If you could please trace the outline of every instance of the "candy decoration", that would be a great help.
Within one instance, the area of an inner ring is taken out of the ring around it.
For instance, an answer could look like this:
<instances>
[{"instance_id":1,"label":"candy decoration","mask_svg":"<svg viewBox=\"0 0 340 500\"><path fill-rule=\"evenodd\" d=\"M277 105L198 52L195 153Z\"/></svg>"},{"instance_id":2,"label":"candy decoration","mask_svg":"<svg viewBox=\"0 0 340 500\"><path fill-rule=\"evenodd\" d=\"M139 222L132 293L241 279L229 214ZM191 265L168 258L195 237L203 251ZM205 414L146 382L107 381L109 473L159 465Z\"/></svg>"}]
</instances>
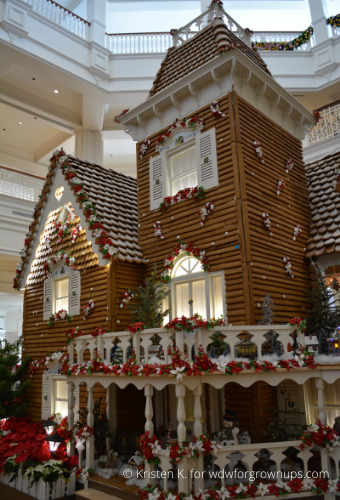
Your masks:
<instances>
[{"instance_id":1,"label":"candy decoration","mask_svg":"<svg viewBox=\"0 0 340 500\"><path fill-rule=\"evenodd\" d=\"M139 155L140 159L143 158L146 153L147 150L151 143L151 140L146 139L142 144L139 151Z\"/></svg>"},{"instance_id":2,"label":"candy decoration","mask_svg":"<svg viewBox=\"0 0 340 500\"><path fill-rule=\"evenodd\" d=\"M291 264L290 259L288 256L284 256L286 257L283 257L283 261L285 268L285 272L292 278L294 278L294 276Z\"/></svg>"},{"instance_id":3,"label":"candy decoration","mask_svg":"<svg viewBox=\"0 0 340 500\"><path fill-rule=\"evenodd\" d=\"M121 298L120 308L123 308L124 304L126 304L135 296L129 288L127 291L123 293L122 300Z\"/></svg>"},{"instance_id":4,"label":"candy decoration","mask_svg":"<svg viewBox=\"0 0 340 500\"><path fill-rule=\"evenodd\" d=\"M218 117L225 117L226 115L222 113L219 106L219 102L216 100L217 101L213 101L213 102L210 106L211 111L213 116Z\"/></svg>"},{"instance_id":5,"label":"candy decoration","mask_svg":"<svg viewBox=\"0 0 340 500\"><path fill-rule=\"evenodd\" d=\"M302 232L301 227L300 225L296 225L294 229L293 241L296 241L297 238L301 233Z\"/></svg>"},{"instance_id":6,"label":"candy decoration","mask_svg":"<svg viewBox=\"0 0 340 500\"><path fill-rule=\"evenodd\" d=\"M212 213L214 209L214 205L212 203L208 202L207 202L205 206L206 207L201 208L199 214L201 218L201 224L202 226L206 223L205 222L206 217Z\"/></svg>"},{"instance_id":7,"label":"candy decoration","mask_svg":"<svg viewBox=\"0 0 340 500\"><path fill-rule=\"evenodd\" d=\"M278 182L277 193L277 195L280 195L280 192L285 188L285 184L283 180L281 178Z\"/></svg>"},{"instance_id":8,"label":"candy decoration","mask_svg":"<svg viewBox=\"0 0 340 500\"><path fill-rule=\"evenodd\" d=\"M86 320L88 316L89 315L91 310L95 308L94 307L95 305L93 300L91 299L85 307L84 310L84 315L83 319Z\"/></svg>"},{"instance_id":9,"label":"candy decoration","mask_svg":"<svg viewBox=\"0 0 340 500\"><path fill-rule=\"evenodd\" d=\"M260 143L258 141L254 141L253 146L254 144L255 151L262 164L264 164L265 163L264 158L264 150L262 150Z\"/></svg>"},{"instance_id":10,"label":"candy decoration","mask_svg":"<svg viewBox=\"0 0 340 500\"><path fill-rule=\"evenodd\" d=\"M269 214L264 212L263 214L262 212L262 218L266 229L270 236L273 236L273 234L271 230L271 222L269 218Z\"/></svg>"},{"instance_id":11,"label":"candy decoration","mask_svg":"<svg viewBox=\"0 0 340 500\"><path fill-rule=\"evenodd\" d=\"M290 174L289 173L292 169L294 165L292 160L291 159L287 159L286 170L286 174Z\"/></svg>"},{"instance_id":12,"label":"candy decoration","mask_svg":"<svg viewBox=\"0 0 340 500\"><path fill-rule=\"evenodd\" d=\"M154 231L155 237L160 238L162 241L164 238L164 236L162 234L161 222L160 221L156 221L154 224Z\"/></svg>"}]
</instances>

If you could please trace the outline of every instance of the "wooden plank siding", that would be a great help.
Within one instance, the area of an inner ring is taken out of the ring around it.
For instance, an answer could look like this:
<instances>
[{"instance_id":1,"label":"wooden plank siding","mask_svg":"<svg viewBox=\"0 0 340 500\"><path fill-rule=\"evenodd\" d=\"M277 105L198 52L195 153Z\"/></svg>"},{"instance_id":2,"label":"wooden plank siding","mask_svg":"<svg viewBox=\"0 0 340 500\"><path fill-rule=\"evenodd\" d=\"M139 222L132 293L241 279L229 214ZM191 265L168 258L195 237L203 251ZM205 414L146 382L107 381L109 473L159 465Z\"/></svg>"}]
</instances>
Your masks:
<instances>
[{"instance_id":1,"label":"wooden plank siding","mask_svg":"<svg viewBox=\"0 0 340 500\"><path fill-rule=\"evenodd\" d=\"M167 129L160 130L157 134L148 137L151 143L144 158L140 159L138 154L141 142L137 144L137 171L138 191L139 243L145 258L150 260L145 268L146 274L150 274L153 264L157 264L158 276L163 270L164 260L178 243L178 235L186 243L192 241L202 249L206 250L211 272L224 270L225 276L225 289L227 300L227 311L228 321L234 324L246 324L246 308L242 283L244 275L240 250L234 247L241 243L239 231L236 192L239 183L235 173L235 160L232 148L232 134L233 118L230 111L229 96L225 96L219 100L221 111L226 114L225 118L217 118L212 116L209 105L194 113L205 120L204 131L216 127L217 152L219 176L219 186L207 190L205 201L185 200L169 208L162 214L157 210L150 212L149 171L149 158L155 155L156 138L159 133L164 133ZM200 225L199 211L208 201L213 202L215 206L214 212L208 216L204 226ZM154 235L154 223L157 219L161 221L164 240L157 240Z\"/></svg>"},{"instance_id":2,"label":"wooden plank siding","mask_svg":"<svg viewBox=\"0 0 340 500\"><path fill-rule=\"evenodd\" d=\"M256 324L262 316L262 298L269 292L275 306L275 323L286 323L290 317L305 316L305 310L308 306L307 296L304 292L310 282L307 260L304 256L310 223L310 209L301 142L262 114L234 93L233 97L235 113L239 122L239 129L237 138L241 161L239 167L242 174L245 194L241 201L243 208L242 219L251 252L251 262L246 262L251 282L252 308ZM257 139L265 153L265 163L261 164L255 155L253 143ZM272 226L273 237L269 235L265 228L261 217L263 212L269 213ZM294 275L291 279L285 271L282 259L286 255L290 258ZM293 232L297 224L301 226L303 233L293 242ZM276 193L279 179L284 179L285 188L278 197ZM293 160L294 166L288 176L285 172L286 163L289 158Z\"/></svg>"},{"instance_id":3,"label":"wooden plank siding","mask_svg":"<svg viewBox=\"0 0 340 500\"><path fill-rule=\"evenodd\" d=\"M131 322L130 310L126 307L120 308L122 294L128 288L134 288L140 284L142 279L142 266L135 263L113 261L112 263L102 267L96 266L81 272L81 313L90 299L94 300L95 306L85 321L82 314L73 317L71 322L63 321L56 322L52 327L47 327L47 322L43 320L43 282L25 287L24 302L23 342L24 355L31 356L32 360L41 360L46 354L50 354L57 350L66 351L66 333L70 328L78 326L87 334L91 333L98 325L113 331L124 330ZM28 405L28 413L34 421L41 421L42 375L43 371L39 369L31 378L28 369L24 377L32 382L32 387L25 398ZM104 397L102 403L104 409L106 404L106 390L97 383L94 398ZM81 386L80 397L80 405L86 405L87 397L86 386ZM85 351L85 359L87 359L89 353Z\"/></svg>"}]
</instances>

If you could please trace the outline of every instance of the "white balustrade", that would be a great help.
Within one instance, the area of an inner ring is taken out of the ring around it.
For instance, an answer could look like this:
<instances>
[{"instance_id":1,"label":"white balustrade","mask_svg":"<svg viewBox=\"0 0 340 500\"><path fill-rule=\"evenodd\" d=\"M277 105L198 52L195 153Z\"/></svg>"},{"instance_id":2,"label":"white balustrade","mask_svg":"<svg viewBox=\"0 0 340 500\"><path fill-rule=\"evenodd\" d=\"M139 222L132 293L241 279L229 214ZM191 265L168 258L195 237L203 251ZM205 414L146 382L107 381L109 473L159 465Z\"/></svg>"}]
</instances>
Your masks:
<instances>
[{"instance_id":1,"label":"white balustrade","mask_svg":"<svg viewBox=\"0 0 340 500\"><path fill-rule=\"evenodd\" d=\"M267 44L264 48L259 47L258 50L269 50L273 43L279 44L283 42L288 43L297 37L301 35L301 32L278 32L254 32L251 38L251 42L263 43ZM313 36L300 47L296 47L294 50L306 51L310 51L313 46L314 39Z\"/></svg>"},{"instance_id":2,"label":"white balustrade","mask_svg":"<svg viewBox=\"0 0 340 500\"><path fill-rule=\"evenodd\" d=\"M0 193L3 194L14 197L32 201L38 201L39 196L41 193L45 181L40 179L22 174L18 172L0 168Z\"/></svg>"},{"instance_id":3,"label":"white balustrade","mask_svg":"<svg viewBox=\"0 0 340 500\"><path fill-rule=\"evenodd\" d=\"M132 345L135 351L137 363L143 365L153 357L160 357L165 364L171 361L170 351L175 347L186 354L189 362L193 360L193 353L201 346L206 353L208 345L213 342L211 336L218 331L224 336L224 343L229 346L228 353L231 360L237 360L240 356L238 352L240 339L247 337L254 346L253 350L257 352L257 358L261 359L262 355L263 345L267 340L266 334L270 331L275 332L278 336L276 340L282 344L284 360L293 357L288 350L288 345L292 343L292 337L293 327L286 325L255 325L253 326L223 326L210 330L199 328L191 332L168 330L162 328L148 329L132 335L129 331L115 332L109 332L95 338L90 335L81 336L72 340L69 347L71 365L74 359L74 350L77 354L77 364L84 363L84 354L88 349L91 361L95 357L97 352L102 357L105 364L109 365L111 361L111 351L117 343L123 354L123 362L128 361L128 352ZM304 346L304 336L299 331L297 341Z\"/></svg>"},{"instance_id":4,"label":"white balustrade","mask_svg":"<svg viewBox=\"0 0 340 500\"><path fill-rule=\"evenodd\" d=\"M320 111L321 118L317 124L312 128L307 135L308 140L308 144L314 144L333 137L340 134L340 101L336 102L336 103L325 108Z\"/></svg>"},{"instance_id":5,"label":"white balustrade","mask_svg":"<svg viewBox=\"0 0 340 500\"><path fill-rule=\"evenodd\" d=\"M41 479L30 488L30 482L28 478L23 477L23 475L20 470L16 479L12 482L9 481L13 475L12 473L6 475L3 471L0 475L0 482L6 484L16 490L25 493L29 492L30 497L40 500L52 500L63 497L67 497L75 494L76 482L76 476L73 472L70 477L70 481L66 483L62 478L53 483L52 487ZM13 498L16 498L15 492L13 490Z\"/></svg>"},{"instance_id":6,"label":"white balustrade","mask_svg":"<svg viewBox=\"0 0 340 500\"><path fill-rule=\"evenodd\" d=\"M172 38L169 32L161 32L157 33L145 33L111 34L106 34L105 45L113 54L130 54L153 53L165 53L172 45Z\"/></svg>"},{"instance_id":7,"label":"white balustrade","mask_svg":"<svg viewBox=\"0 0 340 500\"><path fill-rule=\"evenodd\" d=\"M31 5L33 11L42 16L48 19L63 28L69 31L83 39L87 39L88 29L90 23L52 0L27 0L27 4Z\"/></svg>"}]
</instances>

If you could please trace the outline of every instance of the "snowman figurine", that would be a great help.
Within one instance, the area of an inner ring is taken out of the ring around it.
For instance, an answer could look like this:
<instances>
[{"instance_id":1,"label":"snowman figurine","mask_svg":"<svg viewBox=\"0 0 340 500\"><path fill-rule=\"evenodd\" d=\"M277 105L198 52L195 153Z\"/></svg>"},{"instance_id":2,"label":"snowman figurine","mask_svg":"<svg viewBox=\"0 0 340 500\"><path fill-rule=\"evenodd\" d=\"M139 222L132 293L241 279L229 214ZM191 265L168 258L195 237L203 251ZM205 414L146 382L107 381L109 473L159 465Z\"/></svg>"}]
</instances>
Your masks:
<instances>
[{"instance_id":1,"label":"snowman figurine","mask_svg":"<svg viewBox=\"0 0 340 500\"><path fill-rule=\"evenodd\" d=\"M226 412L223 416L223 425L224 429L218 435L218 440L220 445L224 446L239 445L238 437L239 431L238 422L236 422L236 412L232 410L226 410Z\"/></svg>"}]
</instances>

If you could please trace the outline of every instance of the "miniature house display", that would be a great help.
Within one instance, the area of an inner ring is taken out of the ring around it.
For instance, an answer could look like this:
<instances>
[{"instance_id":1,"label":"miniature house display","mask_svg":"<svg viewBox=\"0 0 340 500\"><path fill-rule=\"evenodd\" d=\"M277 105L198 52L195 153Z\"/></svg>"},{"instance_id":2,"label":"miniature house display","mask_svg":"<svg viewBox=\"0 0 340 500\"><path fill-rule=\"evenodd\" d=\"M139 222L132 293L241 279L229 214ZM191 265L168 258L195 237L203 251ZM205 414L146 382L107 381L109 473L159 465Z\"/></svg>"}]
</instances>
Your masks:
<instances>
[{"instance_id":1,"label":"miniature house display","mask_svg":"<svg viewBox=\"0 0 340 500\"><path fill-rule=\"evenodd\" d=\"M314 352L312 353L317 353L318 349L318 346L319 342L316 336L317 335L315 335L310 334L305 336L305 344L309 351Z\"/></svg>"},{"instance_id":2,"label":"miniature house display","mask_svg":"<svg viewBox=\"0 0 340 500\"><path fill-rule=\"evenodd\" d=\"M268 409L278 409L278 385L288 378L297 390L305 387L308 416L317 410L321 425L326 425L325 385L340 388L340 371L330 364L318 365L303 349L315 341L305 336L301 323L310 305L305 289L311 285L307 256L340 255L338 228L333 228L339 217L339 193L332 191L326 220L319 224L316 213L322 211L316 178L327 176L321 167L309 166L306 179L301 146L306 126L314 125L314 116L274 80L259 54L251 48L250 35L225 13L219 2L213 1L211 7L194 22L172 33L174 46L169 50L155 78L147 100L118 118L124 129L137 143L137 180L57 151L53 154L46 181L22 255L15 282L16 288L24 288L23 350L34 359L27 377L33 383L27 401L29 416L37 423L59 410L72 428L79 407L87 407L87 427L94 428L94 402L103 395L103 408L116 436L115 449L121 454L134 453L128 466L150 472L157 466L167 472L180 465L188 474L177 479L177 493L189 494L191 487L204 489L204 463L223 470L252 470L257 456L257 470L279 470L284 460L308 471L311 445L304 441L264 442L263 433L273 419ZM152 329L140 321L131 324L130 305L136 303L136 291L151 274L156 263L158 288L172 291L162 310L171 310L163 325ZM86 447L86 471L95 464L95 433L89 431L83 442ZM335 436L330 443L336 464L331 480L339 476L340 447ZM287 494L285 487L255 484L261 494ZM275 303L275 313L262 320L264 297L267 305ZM315 483L302 483L295 493L315 491ZM330 468L330 457L321 445L322 468ZM167 429L166 447L161 448L160 428ZM332 483L327 482L326 489L316 492L331 495ZM165 492L169 486L166 477L158 489ZM189 472L193 468L203 474L191 478ZM156 490L142 492L157 500ZM299 422L306 424L306 416L298 415ZM220 446L208 436L217 435ZM326 195L328 179L321 185ZM288 159L294 166L287 173ZM287 459L287 448L294 449Z\"/></svg>"}]
</instances>

